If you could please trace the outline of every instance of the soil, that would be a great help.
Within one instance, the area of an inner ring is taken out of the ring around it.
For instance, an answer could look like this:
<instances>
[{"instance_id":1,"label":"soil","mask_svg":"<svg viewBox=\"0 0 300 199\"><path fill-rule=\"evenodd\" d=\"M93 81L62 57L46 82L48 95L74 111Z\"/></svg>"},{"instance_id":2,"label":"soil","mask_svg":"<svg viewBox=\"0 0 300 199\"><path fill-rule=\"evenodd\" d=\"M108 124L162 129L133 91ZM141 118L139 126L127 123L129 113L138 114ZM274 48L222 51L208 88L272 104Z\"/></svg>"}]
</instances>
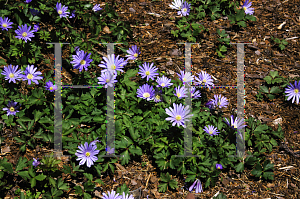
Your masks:
<instances>
[{"instance_id":1,"label":"soil","mask_svg":"<svg viewBox=\"0 0 300 199\"><path fill-rule=\"evenodd\" d=\"M213 21L207 19L199 21L205 28L209 28L209 32L202 35L201 43L192 45L192 55L193 73L204 70L216 78L215 85L236 85L237 46L233 44L225 54L226 58L219 58L216 53L217 29L224 29L229 36L232 43L253 43L245 45L245 119L251 116L276 129L278 125L273 122L280 121L285 137L284 141L269 154L265 154L274 166L275 180L268 182L254 179L247 168L243 173L238 174L233 170L222 172L216 186L211 188L203 188L203 193L187 196L188 192L184 187L186 182L175 177L178 181L178 190L168 190L164 193L158 193L159 177L152 161L151 157L142 156L140 160L132 161L126 168L117 163L114 176L107 175L103 177L104 186L97 185L93 198L99 198L103 191L108 192L125 182L131 191L140 188L142 198L170 198L191 198L195 196L199 198L211 198L218 192L222 192L229 198L299 198L300 176L299 160L300 154L300 118L299 105L284 100L284 96L278 96L273 100L264 99L260 102L255 98L260 85L265 85L264 77L272 70L278 71L280 76L294 78L300 76L300 45L299 41L300 23L300 2L295 0L275 1L261 0L263 1L252 1L252 5L255 9L254 15L258 21L249 24L246 28L232 28L227 19L223 18ZM160 1L141 0L132 2L127 1L123 2L115 1L115 9L122 18L129 23L133 31L136 41L127 40L130 45L136 45L141 48L141 57L143 62L151 62L155 60L156 66L162 71L172 74L184 69L184 45L175 44L186 41L175 39L170 31L176 29L175 22L169 18L179 18L176 11L169 8L170 1ZM5 128L4 135L5 139L1 146L1 158L5 157L14 165L21 155L30 160L34 157L40 158L52 151L38 147L34 150L27 149L25 154L20 153L18 144L12 138L19 133L14 129ZM210 98L216 93L221 93L229 99L231 103L236 101L236 90L224 87L212 89ZM288 43L287 47L281 51L270 38L271 36L282 39L286 39ZM15 186L2 196L8 198L12 198L17 187L22 187L22 180L15 177ZM49 53L44 56L52 60L52 64L45 64L38 66L38 71L53 70L53 54ZM66 73L64 68L62 81L66 82L76 75L76 71ZM70 184L81 184L87 180L76 178L76 182L70 180ZM225 111L225 117L229 117L233 107L228 107ZM74 192L69 192L69 198L75 198ZM68 56L68 51L64 51L63 57ZM286 23L281 29L277 28L284 22ZM66 159L64 164L69 164Z\"/></svg>"}]
</instances>

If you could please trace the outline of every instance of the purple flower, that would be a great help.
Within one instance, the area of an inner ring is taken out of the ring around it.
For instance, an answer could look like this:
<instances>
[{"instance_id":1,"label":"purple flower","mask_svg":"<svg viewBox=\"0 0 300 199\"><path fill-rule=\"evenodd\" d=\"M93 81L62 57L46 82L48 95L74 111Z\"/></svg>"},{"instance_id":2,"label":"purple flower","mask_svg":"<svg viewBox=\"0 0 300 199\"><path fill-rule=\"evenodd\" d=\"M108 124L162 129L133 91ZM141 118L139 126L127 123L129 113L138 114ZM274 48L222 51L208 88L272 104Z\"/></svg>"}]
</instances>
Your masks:
<instances>
[{"instance_id":1,"label":"purple flower","mask_svg":"<svg viewBox=\"0 0 300 199\"><path fill-rule=\"evenodd\" d=\"M19 39L25 40L25 43L27 43L27 40L31 41L31 38L29 37L34 37L34 30L30 30L31 28L31 26L27 27L27 24L23 25L25 26L21 25L23 26L18 26L18 28L19 29L15 30L15 32L17 35L18 36L14 36Z\"/></svg>"},{"instance_id":2,"label":"purple flower","mask_svg":"<svg viewBox=\"0 0 300 199\"><path fill-rule=\"evenodd\" d=\"M91 9L95 12L102 10L102 8L100 8L100 4L95 4L95 6Z\"/></svg>"},{"instance_id":3,"label":"purple flower","mask_svg":"<svg viewBox=\"0 0 300 199\"><path fill-rule=\"evenodd\" d=\"M19 102L9 101L7 106L9 107L7 108L3 108L3 111L7 111L7 116L12 115L17 115L15 114L20 111L15 110L18 109L20 106L21 105L17 106L17 103Z\"/></svg>"},{"instance_id":4,"label":"purple flower","mask_svg":"<svg viewBox=\"0 0 300 199\"><path fill-rule=\"evenodd\" d=\"M200 91L196 91L196 88L195 87L191 87L191 95L193 99L197 99L197 98L201 97L201 95Z\"/></svg>"},{"instance_id":5,"label":"purple flower","mask_svg":"<svg viewBox=\"0 0 300 199\"><path fill-rule=\"evenodd\" d=\"M22 71L20 70L17 71L18 67L18 64L15 68L13 65L9 65L4 67L4 71L0 74L5 75L5 80L9 80L9 84L12 80L15 84L17 82L14 80L21 80L21 77Z\"/></svg>"},{"instance_id":6,"label":"purple flower","mask_svg":"<svg viewBox=\"0 0 300 199\"><path fill-rule=\"evenodd\" d=\"M162 91L157 91L159 90L155 89L155 93L152 99L155 101L153 102L157 102L155 103L162 101Z\"/></svg>"},{"instance_id":7,"label":"purple flower","mask_svg":"<svg viewBox=\"0 0 300 199\"><path fill-rule=\"evenodd\" d=\"M98 136L95 140L90 143L92 145L96 145L96 142L102 142L98 140Z\"/></svg>"},{"instance_id":8,"label":"purple flower","mask_svg":"<svg viewBox=\"0 0 300 199\"><path fill-rule=\"evenodd\" d=\"M130 48L132 49L127 50L127 53L130 54L125 56L129 58L126 58L130 60L135 60L141 52L139 52L139 50L140 48L137 49L137 45L135 45Z\"/></svg>"},{"instance_id":9,"label":"purple flower","mask_svg":"<svg viewBox=\"0 0 300 199\"><path fill-rule=\"evenodd\" d=\"M172 2L172 6L170 3L169 6L173 9L180 10L183 5L183 0L174 0L174 2Z\"/></svg>"},{"instance_id":10,"label":"purple flower","mask_svg":"<svg viewBox=\"0 0 300 199\"><path fill-rule=\"evenodd\" d=\"M120 58L119 60L119 54L115 59L115 55L113 53L112 55L108 55L108 58L104 57L102 58L106 61L101 61L102 64L99 64L100 68L101 67L106 69L101 71L102 72L106 72L108 69L111 72L116 71L125 72L122 69L127 63L128 62L123 59L125 58Z\"/></svg>"},{"instance_id":11,"label":"purple flower","mask_svg":"<svg viewBox=\"0 0 300 199\"><path fill-rule=\"evenodd\" d=\"M242 118L238 118L240 119L236 118L234 119L233 115L231 115L231 122L230 124L228 120L226 117L224 121L224 118L223 120L227 125L231 127L231 129L236 130L240 136L241 138L242 140L243 138L241 132L238 130L241 129L247 126L248 125L244 125L244 119Z\"/></svg>"},{"instance_id":12,"label":"purple flower","mask_svg":"<svg viewBox=\"0 0 300 199\"><path fill-rule=\"evenodd\" d=\"M189 83L193 81L194 80L194 76L190 74L192 73L188 72L190 73L185 73L184 71L180 71L180 74L177 73L177 74L179 77L179 78L183 83L184 85L187 81Z\"/></svg>"},{"instance_id":13,"label":"purple flower","mask_svg":"<svg viewBox=\"0 0 300 199\"><path fill-rule=\"evenodd\" d=\"M210 91L210 86L214 86L213 81L210 75L207 73L203 71L200 72L202 73L198 73L198 76L200 77L195 77L196 81L199 81L194 83L196 84L194 85L204 85L208 87Z\"/></svg>"},{"instance_id":14,"label":"purple flower","mask_svg":"<svg viewBox=\"0 0 300 199\"><path fill-rule=\"evenodd\" d=\"M134 199L133 195L128 195L130 194L125 195L125 192L123 192L122 197L122 199Z\"/></svg>"},{"instance_id":15,"label":"purple flower","mask_svg":"<svg viewBox=\"0 0 300 199\"><path fill-rule=\"evenodd\" d=\"M22 78L26 80L28 80L28 84L31 85L31 81L32 81L37 84L39 84L37 80L40 80L44 78L42 77L37 75L42 75L42 73L38 71L39 72L34 72L38 69L33 67L35 66L33 65L29 66L28 64L28 66L25 71L24 70L25 75L22 75Z\"/></svg>"},{"instance_id":16,"label":"purple flower","mask_svg":"<svg viewBox=\"0 0 300 199\"><path fill-rule=\"evenodd\" d=\"M36 158L33 158L34 160L32 164L32 165L36 167L41 163L37 160L40 158L34 159Z\"/></svg>"},{"instance_id":17,"label":"purple flower","mask_svg":"<svg viewBox=\"0 0 300 199\"><path fill-rule=\"evenodd\" d=\"M49 80L46 84L46 86L45 86L47 90L51 91L49 92L55 92L53 91L57 90L57 86L56 85L52 85L54 84L50 81Z\"/></svg>"},{"instance_id":18,"label":"purple flower","mask_svg":"<svg viewBox=\"0 0 300 199\"><path fill-rule=\"evenodd\" d=\"M158 77L156 80L157 84L158 83L157 87L162 87L162 88L171 86L172 85L174 84L169 82L171 82L171 79L168 78L163 75L162 77Z\"/></svg>"},{"instance_id":19,"label":"purple flower","mask_svg":"<svg viewBox=\"0 0 300 199\"><path fill-rule=\"evenodd\" d=\"M143 65L143 67L141 66L139 66L140 70L141 71L137 73L143 76L141 77L144 78L146 77L147 79L148 82L150 77L153 81L154 79L158 74L157 71L158 69L155 65L153 68L154 63L151 63L151 66L150 64L145 62Z\"/></svg>"},{"instance_id":20,"label":"purple flower","mask_svg":"<svg viewBox=\"0 0 300 199\"><path fill-rule=\"evenodd\" d=\"M286 95L287 93L286 97L287 95L288 97L287 101L288 100L292 99L292 102L293 104L296 98L296 103L299 104L300 92L300 79L297 86L297 82L296 80L293 86L290 82L290 86L289 84L288 86L285 90Z\"/></svg>"},{"instance_id":21,"label":"purple flower","mask_svg":"<svg viewBox=\"0 0 300 199\"><path fill-rule=\"evenodd\" d=\"M104 149L106 149L107 154L111 154L115 153L115 148L110 148L112 147L108 146Z\"/></svg>"},{"instance_id":22,"label":"purple flower","mask_svg":"<svg viewBox=\"0 0 300 199\"><path fill-rule=\"evenodd\" d=\"M168 115L170 116L172 116L165 119L168 120L172 122L172 126L175 126L177 124L178 128L181 124L184 128L186 128L185 123L185 121L190 121L186 118L189 118L193 116L193 114L189 114L190 110L189 111L189 106L184 107L182 104L176 105L178 104L173 103L173 110L170 106L170 108L166 108L165 110Z\"/></svg>"},{"instance_id":23,"label":"purple flower","mask_svg":"<svg viewBox=\"0 0 300 199\"><path fill-rule=\"evenodd\" d=\"M178 15L183 16L189 15L190 9L190 4L189 4L186 2L184 2L182 7L180 11L178 11Z\"/></svg>"},{"instance_id":24,"label":"purple flower","mask_svg":"<svg viewBox=\"0 0 300 199\"><path fill-rule=\"evenodd\" d=\"M155 93L155 92L152 86L148 85L149 84L145 84L141 86L137 89L137 97L144 98L142 99L147 99L147 101L150 101L153 97Z\"/></svg>"},{"instance_id":25,"label":"purple flower","mask_svg":"<svg viewBox=\"0 0 300 199\"><path fill-rule=\"evenodd\" d=\"M36 16L40 14L41 12L35 9L33 9L29 8L30 11L33 16Z\"/></svg>"},{"instance_id":26,"label":"purple flower","mask_svg":"<svg viewBox=\"0 0 300 199\"><path fill-rule=\"evenodd\" d=\"M186 97L187 88L184 87L186 86L182 86L181 89L179 85L176 89L175 87L175 91L174 95L178 97L180 99L184 97Z\"/></svg>"},{"instance_id":27,"label":"purple flower","mask_svg":"<svg viewBox=\"0 0 300 199\"><path fill-rule=\"evenodd\" d=\"M216 169L223 169L223 166L220 164L216 164Z\"/></svg>"},{"instance_id":28,"label":"purple flower","mask_svg":"<svg viewBox=\"0 0 300 199\"><path fill-rule=\"evenodd\" d=\"M64 17L68 17L68 13L69 14L71 13L67 12L68 6L63 5L62 7L62 4L57 2L56 7L57 12L60 16L60 18Z\"/></svg>"},{"instance_id":29,"label":"purple flower","mask_svg":"<svg viewBox=\"0 0 300 199\"><path fill-rule=\"evenodd\" d=\"M210 100L212 101L212 105L216 107L222 108L223 107L227 107L228 103L228 102L227 98L220 95L214 95L214 99Z\"/></svg>"},{"instance_id":30,"label":"purple flower","mask_svg":"<svg viewBox=\"0 0 300 199\"><path fill-rule=\"evenodd\" d=\"M214 135L218 135L218 133L221 133L217 131L219 130L215 127L211 125L206 125L208 126L205 126L203 130L207 133L212 136Z\"/></svg>"},{"instance_id":31,"label":"purple flower","mask_svg":"<svg viewBox=\"0 0 300 199\"><path fill-rule=\"evenodd\" d=\"M209 100L211 101L209 101L204 105L210 109L214 109L213 101Z\"/></svg>"},{"instance_id":32,"label":"purple flower","mask_svg":"<svg viewBox=\"0 0 300 199\"><path fill-rule=\"evenodd\" d=\"M100 151L95 149L97 149L97 147L94 142L90 143L90 146L86 141L84 146L81 144L82 145L77 147L81 150L77 150L77 153L74 154L78 157L76 160L81 160L79 164L80 165L82 165L86 163L88 167L92 167L90 166L93 165L96 160L97 162L98 158L94 155L97 155L99 152Z\"/></svg>"},{"instance_id":33,"label":"purple flower","mask_svg":"<svg viewBox=\"0 0 300 199\"><path fill-rule=\"evenodd\" d=\"M248 1L250 0L245 0L245 1L242 6L243 10L244 8L245 14L253 15L254 11L254 8L250 8L252 4L253 3Z\"/></svg>"},{"instance_id":34,"label":"purple flower","mask_svg":"<svg viewBox=\"0 0 300 199\"><path fill-rule=\"evenodd\" d=\"M68 17L71 18L75 18L75 11L77 10L74 10L70 13L72 14Z\"/></svg>"},{"instance_id":35,"label":"purple flower","mask_svg":"<svg viewBox=\"0 0 300 199\"><path fill-rule=\"evenodd\" d=\"M102 193L103 196L102 199L122 199L122 196L119 196L119 193L116 193L113 189L110 193L108 190L108 195L105 194L107 193Z\"/></svg>"},{"instance_id":36,"label":"purple flower","mask_svg":"<svg viewBox=\"0 0 300 199\"><path fill-rule=\"evenodd\" d=\"M106 85L105 86L106 89L109 85L109 87L113 87L113 84L117 82L116 78L117 76L117 72L115 71L113 76L112 72L108 71L105 72L101 72L101 77L97 77L98 81L99 80L98 84Z\"/></svg>"},{"instance_id":37,"label":"purple flower","mask_svg":"<svg viewBox=\"0 0 300 199\"><path fill-rule=\"evenodd\" d=\"M7 18L9 17L4 17L4 20L1 16L0 18L0 23L2 30L7 30L8 32L8 28L12 28L12 26L10 26L14 23L10 22L10 19Z\"/></svg>"},{"instance_id":38,"label":"purple flower","mask_svg":"<svg viewBox=\"0 0 300 199\"><path fill-rule=\"evenodd\" d=\"M37 32L39 29L40 31L39 23L38 23L34 25L34 30L32 31Z\"/></svg>"},{"instance_id":39,"label":"purple flower","mask_svg":"<svg viewBox=\"0 0 300 199\"><path fill-rule=\"evenodd\" d=\"M196 179L196 180L189 189L190 193L195 187L195 193L199 193L203 192L201 181L198 179Z\"/></svg>"},{"instance_id":40,"label":"purple flower","mask_svg":"<svg viewBox=\"0 0 300 199\"><path fill-rule=\"evenodd\" d=\"M25 4L26 2L27 4L31 2L33 0L25 0Z\"/></svg>"},{"instance_id":41,"label":"purple flower","mask_svg":"<svg viewBox=\"0 0 300 199\"><path fill-rule=\"evenodd\" d=\"M74 60L69 63L73 64L74 69L79 69L79 73L80 72L84 69L83 68L87 71L88 70L88 66L90 66L90 63L94 60L90 59L91 52L90 54L86 53L82 50L78 51L77 50L76 55L72 55L73 59Z\"/></svg>"}]
</instances>

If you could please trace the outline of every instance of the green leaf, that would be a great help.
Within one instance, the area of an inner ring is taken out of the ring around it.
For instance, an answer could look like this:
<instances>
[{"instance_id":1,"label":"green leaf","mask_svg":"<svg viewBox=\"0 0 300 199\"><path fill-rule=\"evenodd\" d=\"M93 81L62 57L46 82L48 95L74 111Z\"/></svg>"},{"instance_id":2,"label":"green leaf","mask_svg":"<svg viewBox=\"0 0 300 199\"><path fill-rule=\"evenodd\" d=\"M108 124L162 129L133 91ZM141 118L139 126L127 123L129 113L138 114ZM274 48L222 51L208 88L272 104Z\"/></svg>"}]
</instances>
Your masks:
<instances>
[{"instance_id":1,"label":"green leaf","mask_svg":"<svg viewBox=\"0 0 300 199\"><path fill-rule=\"evenodd\" d=\"M31 178L30 180L31 186L31 188L35 187L36 183L36 179L35 178Z\"/></svg>"},{"instance_id":2,"label":"green leaf","mask_svg":"<svg viewBox=\"0 0 300 199\"><path fill-rule=\"evenodd\" d=\"M273 79L278 76L279 76L278 73L278 71L270 71L269 74Z\"/></svg>"},{"instance_id":3,"label":"green leaf","mask_svg":"<svg viewBox=\"0 0 300 199\"><path fill-rule=\"evenodd\" d=\"M235 167L237 173L238 172L242 172L244 169L244 164L245 163L241 162Z\"/></svg>"},{"instance_id":4,"label":"green leaf","mask_svg":"<svg viewBox=\"0 0 300 199\"><path fill-rule=\"evenodd\" d=\"M37 122L44 113L39 111L35 109L33 112L34 117L34 121Z\"/></svg>"},{"instance_id":5,"label":"green leaf","mask_svg":"<svg viewBox=\"0 0 300 199\"><path fill-rule=\"evenodd\" d=\"M226 52L227 51L227 47L223 45L220 47L219 45L219 50L222 52Z\"/></svg>"},{"instance_id":6,"label":"green leaf","mask_svg":"<svg viewBox=\"0 0 300 199\"><path fill-rule=\"evenodd\" d=\"M43 181L47 176L42 174L40 174L34 178L39 181Z\"/></svg>"},{"instance_id":7,"label":"green leaf","mask_svg":"<svg viewBox=\"0 0 300 199\"><path fill-rule=\"evenodd\" d=\"M246 26L247 28L247 24L243 21L240 21L236 24L238 25L245 28Z\"/></svg>"},{"instance_id":8,"label":"green leaf","mask_svg":"<svg viewBox=\"0 0 300 199\"><path fill-rule=\"evenodd\" d=\"M281 93L282 91L278 86L274 86L270 89L270 93Z\"/></svg>"},{"instance_id":9,"label":"green leaf","mask_svg":"<svg viewBox=\"0 0 300 199\"><path fill-rule=\"evenodd\" d=\"M49 177L49 183L54 187L56 187L56 181L51 177Z\"/></svg>"},{"instance_id":10,"label":"green leaf","mask_svg":"<svg viewBox=\"0 0 300 199\"><path fill-rule=\"evenodd\" d=\"M269 91L268 87L264 86L260 86L260 91L265 93L269 93Z\"/></svg>"},{"instance_id":11,"label":"green leaf","mask_svg":"<svg viewBox=\"0 0 300 199\"><path fill-rule=\"evenodd\" d=\"M23 171L16 173L24 179L27 180L27 179L31 179L31 178L28 173L28 171Z\"/></svg>"},{"instance_id":12,"label":"green leaf","mask_svg":"<svg viewBox=\"0 0 300 199\"><path fill-rule=\"evenodd\" d=\"M26 143L26 141L18 137L14 137L15 140L20 143L21 142L22 143Z\"/></svg>"},{"instance_id":13,"label":"green leaf","mask_svg":"<svg viewBox=\"0 0 300 199\"><path fill-rule=\"evenodd\" d=\"M163 192L164 193L167 189L168 184L166 183L161 183L157 186L159 187L159 192Z\"/></svg>"},{"instance_id":14,"label":"green leaf","mask_svg":"<svg viewBox=\"0 0 300 199\"><path fill-rule=\"evenodd\" d=\"M27 160L28 159L20 157L17 164L16 168L15 172L16 170L16 172L22 170L25 166L26 168L26 164Z\"/></svg>"},{"instance_id":15,"label":"green leaf","mask_svg":"<svg viewBox=\"0 0 300 199\"><path fill-rule=\"evenodd\" d=\"M272 80L272 77L271 76L267 76L263 79L268 83L266 84L271 84Z\"/></svg>"},{"instance_id":16,"label":"green leaf","mask_svg":"<svg viewBox=\"0 0 300 199\"><path fill-rule=\"evenodd\" d=\"M258 162L255 167L251 172L251 174L252 174L256 177L260 177L262 173L262 168L260 164Z\"/></svg>"},{"instance_id":17,"label":"green leaf","mask_svg":"<svg viewBox=\"0 0 300 199\"><path fill-rule=\"evenodd\" d=\"M263 174L263 178L267 179L268 180L274 180L274 173L272 172L264 172Z\"/></svg>"},{"instance_id":18,"label":"green leaf","mask_svg":"<svg viewBox=\"0 0 300 199\"><path fill-rule=\"evenodd\" d=\"M69 189L68 185L66 184L68 183L64 183L62 179L60 177L57 182L57 185L58 189L68 191Z\"/></svg>"},{"instance_id":19,"label":"green leaf","mask_svg":"<svg viewBox=\"0 0 300 199\"><path fill-rule=\"evenodd\" d=\"M91 181L93 180L93 175L88 173L83 173L86 178Z\"/></svg>"}]
</instances>

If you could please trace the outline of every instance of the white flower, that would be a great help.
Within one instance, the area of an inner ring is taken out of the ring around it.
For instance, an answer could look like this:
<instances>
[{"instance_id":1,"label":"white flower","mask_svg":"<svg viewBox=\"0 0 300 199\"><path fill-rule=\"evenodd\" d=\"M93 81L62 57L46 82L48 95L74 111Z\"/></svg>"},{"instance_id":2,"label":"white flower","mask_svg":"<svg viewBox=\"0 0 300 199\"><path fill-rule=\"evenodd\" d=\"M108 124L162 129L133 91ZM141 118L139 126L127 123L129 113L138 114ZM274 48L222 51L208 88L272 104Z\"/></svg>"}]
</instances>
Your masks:
<instances>
[{"instance_id":1,"label":"white flower","mask_svg":"<svg viewBox=\"0 0 300 199\"><path fill-rule=\"evenodd\" d=\"M175 1L171 3L174 5L169 4L169 6L173 9L180 10L183 4L183 0L173 0Z\"/></svg>"}]
</instances>

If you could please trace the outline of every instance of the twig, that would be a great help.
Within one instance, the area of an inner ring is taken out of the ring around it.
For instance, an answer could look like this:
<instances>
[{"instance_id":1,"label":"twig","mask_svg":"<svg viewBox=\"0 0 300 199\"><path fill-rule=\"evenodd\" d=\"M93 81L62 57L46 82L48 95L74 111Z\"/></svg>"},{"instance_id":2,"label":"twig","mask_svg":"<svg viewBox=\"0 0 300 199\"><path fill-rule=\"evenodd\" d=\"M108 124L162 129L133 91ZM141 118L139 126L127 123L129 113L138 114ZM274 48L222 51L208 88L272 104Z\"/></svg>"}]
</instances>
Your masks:
<instances>
[{"instance_id":1,"label":"twig","mask_svg":"<svg viewBox=\"0 0 300 199\"><path fill-rule=\"evenodd\" d=\"M300 37L294 37L285 39L287 42L287 40L291 40L299 38Z\"/></svg>"},{"instance_id":2,"label":"twig","mask_svg":"<svg viewBox=\"0 0 300 199\"><path fill-rule=\"evenodd\" d=\"M148 185L149 180L151 175L151 173L150 173L146 182L146 187L145 185L144 191L145 191Z\"/></svg>"}]
</instances>

